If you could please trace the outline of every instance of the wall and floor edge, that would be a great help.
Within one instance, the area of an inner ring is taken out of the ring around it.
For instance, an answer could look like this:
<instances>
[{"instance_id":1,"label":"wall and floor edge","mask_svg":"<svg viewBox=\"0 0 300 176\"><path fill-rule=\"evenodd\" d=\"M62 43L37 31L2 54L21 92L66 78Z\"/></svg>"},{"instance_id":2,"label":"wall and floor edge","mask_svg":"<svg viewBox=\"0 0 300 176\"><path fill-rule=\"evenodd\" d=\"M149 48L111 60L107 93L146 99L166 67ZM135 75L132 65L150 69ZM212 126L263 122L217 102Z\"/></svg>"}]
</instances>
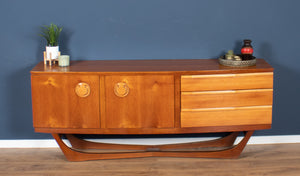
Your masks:
<instances>
[{"instance_id":1,"label":"wall and floor edge","mask_svg":"<svg viewBox=\"0 0 300 176\"><path fill-rule=\"evenodd\" d=\"M108 139L94 140L92 141L101 142L111 143L126 144L134 144L149 145L153 145L169 143L178 143L191 142L209 140L216 139L211 137L207 137L201 138L194 137L192 138L164 138L130 139ZM53 139L36 139L32 140L28 139L29 140L0 140L0 148L57 148L58 146L55 140ZM271 144L294 143L300 143L300 135L278 135L274 136L252 136L249 141L248 144ZM240 141L243 137L239 137L236 141L236 143Z\"/></svg>"}]
</instances>

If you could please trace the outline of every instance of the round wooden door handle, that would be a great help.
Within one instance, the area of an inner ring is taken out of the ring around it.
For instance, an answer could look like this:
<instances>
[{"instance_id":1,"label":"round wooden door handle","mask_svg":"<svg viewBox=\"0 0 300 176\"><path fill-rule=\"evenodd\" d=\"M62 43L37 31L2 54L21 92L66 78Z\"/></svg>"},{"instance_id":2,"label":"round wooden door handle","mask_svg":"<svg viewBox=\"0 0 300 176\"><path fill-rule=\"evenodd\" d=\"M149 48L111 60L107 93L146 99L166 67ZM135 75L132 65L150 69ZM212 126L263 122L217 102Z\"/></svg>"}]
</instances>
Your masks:
<instances>
[{"instance_id":1,"label":"round wooden door handle","mask_svg":"<svg viewBox=\"0 0 300 176\"><path fill-rule=\"evenodd\" d=\"M89 84L82 82L83 83L78 83L75 88L75 90L76 94L80 97L86 97L90 95L90 88Z\"/></svg>"},{"instance_id":2,"label":"round wooden door handle","mask_svg":"<svg viewBox=\"0 0 300 176\"><path fill-rule=\"evenodd\" d=\"M116 96L121 97L126 97L129 93L129 89L128 85L124 82L118 82L120 83L116 83L114 87L114 92Z\"/></svg>"}]
</instances>

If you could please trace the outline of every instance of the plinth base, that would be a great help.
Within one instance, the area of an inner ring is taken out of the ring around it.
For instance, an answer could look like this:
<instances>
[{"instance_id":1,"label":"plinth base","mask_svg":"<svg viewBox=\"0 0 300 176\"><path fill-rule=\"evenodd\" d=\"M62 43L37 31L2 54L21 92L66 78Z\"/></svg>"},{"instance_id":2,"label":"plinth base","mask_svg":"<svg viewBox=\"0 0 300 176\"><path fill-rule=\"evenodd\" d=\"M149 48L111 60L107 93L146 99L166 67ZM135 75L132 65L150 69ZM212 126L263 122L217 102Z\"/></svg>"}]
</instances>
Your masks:
<instances>
[{"instance_id":1,"label":"plinth base","mask_svg":"<svg viewBox=\"0 0 300 176\"><path fill-rule=\"evenodd\" d=\"M89 160L112 159L129 158L152 157L182 157L205 158L238 158L240 154L243 150L254 131L246 131L243 139L236 145L234 145L234 142L238 136L239 132L232 132L227 136L217 139L209 141L196 142L177 144L155 145L133 145L115 144L99 143L87 141L70 134L65 135L70 142L72 147L67 146L62 139L62 134L52 134L55 139L60 147L66 158L70 161L84 161ZM97 153L91 151L91 149L106 149L110 151L97 152ZM123 150L116 152L111 152L111 150ZM205 151L199 151L199 148L205 149ZM198 149L196 150L190 150L192 149Z\"/></svg>"}]
</instances>

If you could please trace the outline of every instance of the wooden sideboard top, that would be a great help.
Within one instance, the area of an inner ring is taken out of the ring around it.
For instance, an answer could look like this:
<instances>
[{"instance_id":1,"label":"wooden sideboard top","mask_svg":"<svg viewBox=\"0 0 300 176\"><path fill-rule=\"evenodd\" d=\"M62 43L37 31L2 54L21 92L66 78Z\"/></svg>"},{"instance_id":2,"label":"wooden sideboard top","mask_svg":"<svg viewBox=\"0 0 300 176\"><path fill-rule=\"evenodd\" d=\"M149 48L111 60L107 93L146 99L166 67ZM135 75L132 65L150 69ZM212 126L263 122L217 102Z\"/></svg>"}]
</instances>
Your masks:
<instances>
[{"instance_id":1,"label":"wooden sideboard top","mask_svg":"<svg viewBox=\"0 0 300 176\"><path fill-rule=\"evenodd\" d=\"M217 59L168 59L164 60L98 60L72 61L69 67L49 66L45 66L43 62L41 62L34 67L31 72L32 74L39 73L78 73L76 72L85 73L83 72L90 73L137 73L141 72L154 73L169 73L180 72L181 74L188 73L190 74L194 72L197 73L233 73L262 72L266 72L273 71L273 69L267 62L262 59L257 59L257 63L255 66L245 67L232 67L224 66L219 64Z\"/></svg>"}]
</instances>

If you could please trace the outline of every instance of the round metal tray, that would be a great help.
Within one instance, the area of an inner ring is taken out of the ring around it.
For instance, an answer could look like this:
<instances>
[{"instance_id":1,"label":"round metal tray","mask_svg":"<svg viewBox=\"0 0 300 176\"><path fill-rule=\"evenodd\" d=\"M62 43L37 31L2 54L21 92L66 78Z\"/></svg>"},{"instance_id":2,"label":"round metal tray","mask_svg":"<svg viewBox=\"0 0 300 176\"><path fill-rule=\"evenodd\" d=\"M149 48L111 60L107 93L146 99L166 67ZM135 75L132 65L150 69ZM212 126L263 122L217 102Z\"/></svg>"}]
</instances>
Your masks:
<instances>
[{"instance_id":1,"label":"round metal tray","mask_svg":"<svg viewBox=\"0 0 300 176\"><path fill-rule=\"evenodd\" d=\"M220 64L226 66L239 67L243 67L252 66L256 65L256 60L255 58L250 60L244 60L240 61L232 60L223 59L222 57L218 59Z\"/></svg>"}]
</instances>

